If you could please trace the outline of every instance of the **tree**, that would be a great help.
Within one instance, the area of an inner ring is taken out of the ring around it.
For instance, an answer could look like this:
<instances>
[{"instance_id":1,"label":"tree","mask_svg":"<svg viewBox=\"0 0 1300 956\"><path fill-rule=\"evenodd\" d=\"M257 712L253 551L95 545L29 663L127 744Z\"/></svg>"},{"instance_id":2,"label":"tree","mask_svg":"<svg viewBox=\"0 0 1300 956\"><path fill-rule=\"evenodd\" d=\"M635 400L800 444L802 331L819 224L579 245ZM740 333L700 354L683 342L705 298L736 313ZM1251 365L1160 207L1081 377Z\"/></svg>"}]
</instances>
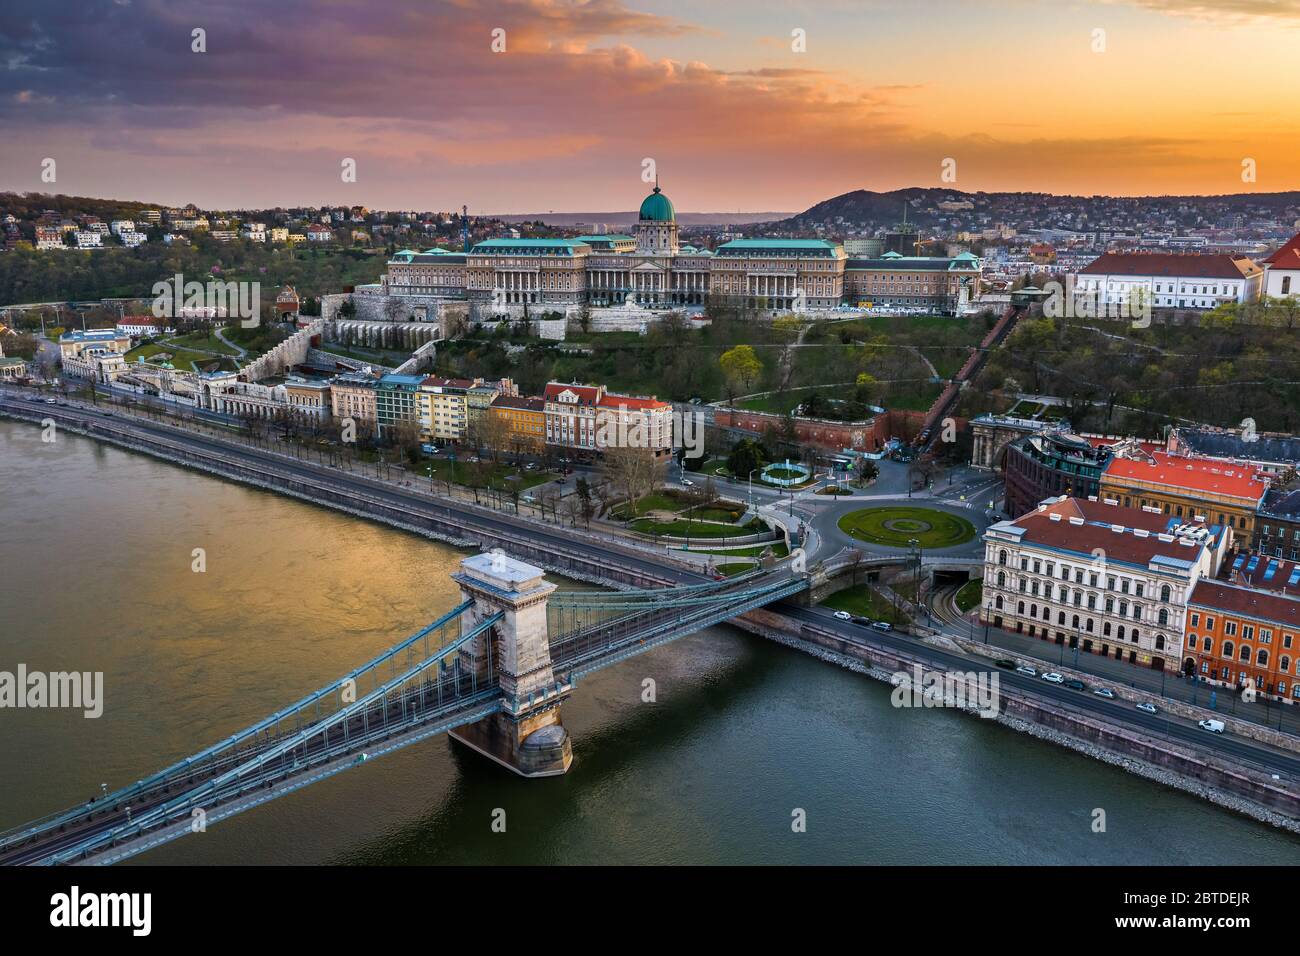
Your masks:
<instances>
[{"instance_id":1,"label":"tree","mask_svg":"<svg viewBox=\"0 0 1300 956\"><path fill-rule=\"evenodd\" d=\"M729 396L733 402L738 389L748 392L763 370L763 363L750 345L738 345L723 353L718 362L726 379Z\"/></svg>"},{"instance_id":2,"label":"tree","mask_svg":"<svg viewBox=\"0 0 1300 956\"><path fill-rule=\"evenodd\" d=\"M727 460L727 466L732 475L741 480L747 479L751 472L761 468L768 463L769 458L767 450L762 444L752 439L740 439L732 448Z\"/></svg>"},{"instance_id":3,"label":"tree","mask_svg":"<svg viewBox=\"0 0 1300 956\"><path fill-rule=\"evenodd\" d=\"M662 479L664 463L655 457L653 451L645 448L623 447L612 447L607 449L601 467L602 473L608 482L623 493L629 504L653 491Z\"/></svg>"},{"instance_id":4,"label":"tree","mask_svg":"<svg viewBox=\"0 0 1300 956\"><path fill-rule=\"evenodd\" d=\"M875 462L865 457L859 457L856 463L855 470L858 486L863 487L878 477L879 469Z\"/></svg>"}]
</instances>

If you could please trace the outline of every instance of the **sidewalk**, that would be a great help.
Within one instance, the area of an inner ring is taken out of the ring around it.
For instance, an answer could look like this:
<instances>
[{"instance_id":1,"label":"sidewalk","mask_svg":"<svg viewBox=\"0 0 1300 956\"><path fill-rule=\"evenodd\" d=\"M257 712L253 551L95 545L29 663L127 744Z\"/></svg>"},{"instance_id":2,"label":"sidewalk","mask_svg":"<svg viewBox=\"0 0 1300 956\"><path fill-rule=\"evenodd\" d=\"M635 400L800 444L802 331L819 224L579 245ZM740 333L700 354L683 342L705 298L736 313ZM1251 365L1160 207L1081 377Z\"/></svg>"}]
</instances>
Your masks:
<instances>
[{"instance_id":1,"label":"sidewalk","mask_svg":"<svg viewBox=\"0 0 1300 956\"><path fill-rule=\"evenodd\" d=\"M1183 676L1117 660L1063 644L979 624L973 614L965 616L966 630L961 635L976 641L984 640L987 630L987 643L1021 656L1038 659L1049 665L1065 665L1096 676L1102 681L1114 685L1123 685L1214 710L1300 736L1300 707L1267 701L1261 694L1254 703L1246 703L1232 689L1190 680ZM947 624L936 615L936 624ZM937 600L948 600L944 594Z\"/></svg>"}]
</instances>

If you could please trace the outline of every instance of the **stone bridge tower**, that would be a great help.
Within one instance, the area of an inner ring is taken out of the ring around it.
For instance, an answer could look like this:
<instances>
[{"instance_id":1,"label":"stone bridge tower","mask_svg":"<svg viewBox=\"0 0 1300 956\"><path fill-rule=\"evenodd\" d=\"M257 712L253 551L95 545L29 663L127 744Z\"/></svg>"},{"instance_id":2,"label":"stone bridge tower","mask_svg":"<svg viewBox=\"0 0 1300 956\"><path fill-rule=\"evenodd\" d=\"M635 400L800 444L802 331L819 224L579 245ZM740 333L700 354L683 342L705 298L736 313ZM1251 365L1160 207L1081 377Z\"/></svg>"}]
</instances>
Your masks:
<instances>
[{"instance_id":1,"label":"stone bridge tower","mask_svg":"<svg viewBox=\"0 0 1300 956\"><path fill-rule=\"evenodd\" d=\"M462 600L474 600L461 622L466 631L494 613L504 612L504 620L464 647L460 653L461 667L486 679L490 666L501 686L503 710L482 720L450 731L451 736L522 775L532 777L559 775L567 771L573 759L570 741L560 719L560 704L572 687L557 683L552 671L547 624L547 599L557 586L544 580L543 570L511 558L498 551L462 559L461 570L451 576L460 586Z\"/></svg>"}]
</instances>

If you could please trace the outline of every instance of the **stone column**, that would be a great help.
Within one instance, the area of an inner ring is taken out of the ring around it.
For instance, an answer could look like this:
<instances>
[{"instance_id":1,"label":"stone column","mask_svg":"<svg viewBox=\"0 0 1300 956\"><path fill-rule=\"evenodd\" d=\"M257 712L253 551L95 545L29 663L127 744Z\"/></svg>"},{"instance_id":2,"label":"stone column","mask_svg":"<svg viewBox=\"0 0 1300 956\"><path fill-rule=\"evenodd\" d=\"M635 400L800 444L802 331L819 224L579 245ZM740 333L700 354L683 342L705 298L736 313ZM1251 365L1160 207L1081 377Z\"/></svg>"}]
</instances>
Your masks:
<instances>
[{"instance_id":1,"label":"stone column","mask_svg":"<svg viewBox=\"0 0 1300 956\"><path fill-rule=\"evenodd\" d=\"M487 679L490 667L500 686L502 710L478 722L449 731L454 738L527 778L565 774L572 761L571 743L560 719L560 704L572 688L556 681L552 671L547 628L547 598L556 586L544 580L543 571L496 551L462 559L461 570L451 576L460 586L462 600L474 600L461 625L468 629L500 611L505 619L460 650L461 667Z\"/></svg>"}]
</instances>

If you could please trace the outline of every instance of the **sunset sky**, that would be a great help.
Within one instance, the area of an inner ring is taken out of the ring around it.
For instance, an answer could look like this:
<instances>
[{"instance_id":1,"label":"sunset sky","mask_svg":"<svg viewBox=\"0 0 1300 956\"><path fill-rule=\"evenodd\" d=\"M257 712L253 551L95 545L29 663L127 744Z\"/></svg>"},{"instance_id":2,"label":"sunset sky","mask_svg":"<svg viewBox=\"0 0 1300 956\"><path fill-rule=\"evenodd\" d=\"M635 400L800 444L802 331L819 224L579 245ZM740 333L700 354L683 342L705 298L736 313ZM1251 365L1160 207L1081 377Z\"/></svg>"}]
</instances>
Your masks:
<instances>
[{"instance_id":1,"label":"sunset sky","mask_svg":"<svg viewBox=\"0 0 1300 956\"><path fill-rule=\"evenodd\" d=\"M1300 89L1300 0L1119 0L1075 3L965 0L762 2L758 0L275 0L79 0L5 0L0 7L0 190L41 191L218 207L345 203L381 208L450 209L465 203L476 213L626 210L643 196L642 159L651 158L679 211L794 211L848 190L916 186L1111 194L1267 192L1300 188L1300 111L1288 107ZM206 30L207 53L191 52L191 30ZM41 182L41 161L56 160L57 182ZM1242 183L1242 159L1256 160L1257 182ZM340 163L354 157L358 181L343 183ZM957 162L956 183L939 179L945 157ZM506 52L492 52L492 30L505 30ZM791 50L795 29L806 32L806 53Z\"/></svg>"}]
</instances>

